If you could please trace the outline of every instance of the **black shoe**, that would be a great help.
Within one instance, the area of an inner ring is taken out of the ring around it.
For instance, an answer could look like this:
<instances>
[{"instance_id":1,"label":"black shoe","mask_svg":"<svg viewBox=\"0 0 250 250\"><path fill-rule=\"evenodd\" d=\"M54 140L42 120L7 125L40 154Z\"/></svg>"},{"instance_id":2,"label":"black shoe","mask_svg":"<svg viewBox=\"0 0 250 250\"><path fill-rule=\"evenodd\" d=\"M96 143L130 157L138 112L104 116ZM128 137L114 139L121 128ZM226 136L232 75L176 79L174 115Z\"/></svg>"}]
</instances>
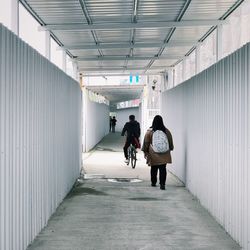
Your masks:
<instances>
[{"instance_id":1,"label":"black shoe","mask_svg":"<svg viewBox=\"0 0 250 250\"><path fill-rule=\"evenodd\" d=\"M160 188L161 190L165 190L165 185L161 185Z\"/></svg>"},{"instance_id":2,"label":"black shoe","mask_svg":"<svg viewBox=\"0 0 250 250\"><path fill-rule=\"evenodd\" d=\"M155 186L157 185L152 183L151 186L153 187L157 187Z\"/></svg>"}]
</instances>

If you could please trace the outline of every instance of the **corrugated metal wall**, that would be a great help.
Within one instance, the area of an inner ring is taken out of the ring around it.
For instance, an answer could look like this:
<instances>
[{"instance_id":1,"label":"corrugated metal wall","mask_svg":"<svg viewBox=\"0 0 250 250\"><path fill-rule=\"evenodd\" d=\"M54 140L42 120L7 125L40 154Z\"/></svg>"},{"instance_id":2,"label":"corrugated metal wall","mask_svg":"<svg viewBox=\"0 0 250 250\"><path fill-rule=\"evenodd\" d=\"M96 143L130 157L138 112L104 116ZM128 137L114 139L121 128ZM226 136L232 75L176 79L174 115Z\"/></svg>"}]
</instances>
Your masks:
<instances>
[{"instance_id":1,"label":"corrugated metal wall","mask_svg":"<svg viewBox=\"0 0 250 250\"><path fill-rule=\"evenodd\" d=\"M116 128L115 127L116 132L121 132L125 124L125 123L129 121L129 115L135 115L135 119L139 122L140 122L139 111L139 107L134 107L132 108L118 109L114 112L116 112L116 117L117 121Z\"/></svg>"},{"instance_id":2,"label":"corrugated metal wall","mask_svg":"<svg viewBox=\"0 0 250 250\"><path fill-rule=\"evenodd\" d=\"M81 92L77 82L72 79L5 28L0 24L0 156L0 250L23 250L28 245L45 225L51 215L71 188L80 171L81 125Z\"/></svg>"},{"instance_id":3,"label":"corrugated metal wall","mask_svg":"<svg viewBox=\"0 0 250 250\"><path fill-rule=\"evenodd\" d=\"M250 45L248 44L203 72L171 90L164 93L162 100L163 113L167 126L171 129L175 143L175 150L173 154L173 165L170 169L186 182L187 188L200 199L201 203L211 212L229 233L235 239L246 249L250 249L250 170L249 166L250 144Z\"/></svg>"},{"instance_id":4,"label":"corrugated metal wall","mask_svg":"<svg viewBox=\"0 0 250 250\"><path fill-rule=\"evenodd\" d=\"M90 91L85 89L83 92L83 108L85 116L83 118L83 152L87 152L91 150L94 146L102 140L104 136L106 136L109 132L109 117L110 107L107 105L102 103L98 103L90 100L89 95Z\"/></svg>"}]
</instances>

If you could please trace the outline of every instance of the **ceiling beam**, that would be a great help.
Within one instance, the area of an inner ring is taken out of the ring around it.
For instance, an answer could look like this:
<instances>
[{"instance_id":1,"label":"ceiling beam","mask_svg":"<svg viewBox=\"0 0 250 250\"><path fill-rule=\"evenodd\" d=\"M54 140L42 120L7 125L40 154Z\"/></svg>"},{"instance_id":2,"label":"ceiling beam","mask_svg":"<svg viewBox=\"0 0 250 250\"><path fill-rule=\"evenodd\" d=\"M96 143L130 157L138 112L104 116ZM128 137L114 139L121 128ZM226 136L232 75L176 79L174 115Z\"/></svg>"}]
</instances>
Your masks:
<instances>
[{"instance_id":1,"label":"ceiling beam","mask_svg":"<svg viewBox=\"0 0 250 250\"><path fill-rule=\"evenodd\" d=\"M88 25L92 25L92 21L90 16L88 12L88 10L86 4L84 0L79 0L79 2L81 6L83 13L87 21ZM97 45L98 42L98 38L96 32L92 30L91 33L94 40ZM103 55L101 50L100 49L98 50L100 55Z\"/></svg>"},{"instance_id":2,"label":"ceiling beam","mask_svg":"<svg viewBox=\"0 0 250 250\"><path fill-rule=\"evenodd\" d=\"M92 21L90 17L87 9L86 4L84 0L79 0L79 2L81 6L83 13L88 23L88 24L92 24Z\"/></svg>"},{"instance_id":3,"label":"ceiling beam","mask_svg":"<svg viewBox=\"0 0 250 250\"><path fill-rule=\"evenodd\" d=\"M185 13L190 5L192 1L193 0L186 0L176 20L174 21L179 22L180 22ZM165 39L164 38L164 43L168 43L172 37L176 29L176 27L172 27L170 31L167 35ZM161 47L157 55L161 55L165 49L164 45L163 47ZM148 65L147 68L148 69L153 65L154 61L155 60L151 60Z\"/></svg>"},{"instance_id":4,"label":"ceiling beam","mask_svg":"<svg viewBox=\"0 0 250 250\"><path fill-rule=\"evenodd\" d=\"M121 49L140 48L158 48L163 46L168 47L176 47L193 46L197 44L197 42L195 41L171 41L167 43L156 43L158 42L152 43L134 43L136 44L128 43L106 43L100 44L94 45L96 44L75 45L58 47L58 49L67 50L88 50L107 49Z\"/></svg>"},{"instance_id":5,"label":"ceiling beam","mask_svg":"<svg viewBox=\"0 0 250 250\"><path fill-rule=\"evenodd\" d=\"M133 7L133 11L132 18L131 22L133 23L137 23L138 8L139 4L139 0L134 0ZM131 39L130 40L131 44L134 44L135 42L136 33L136 29L132 29L134 30L130 30L131 35ZM133 56L134 49L130 47L129 56ZM124 64L124 66L127 66L128 62L127 59Z\"/></svg>"},{"instance_id":6,"label":"ceiling beam","mask_svg":"<svg viewBox=\"0 0 250 250\"><path fill-rule=\"evenodd\" d=\"M129 76L132 74L128 72L126 73L104 73L106 74L100 73L101 74L95 73L86 73L88 74L83 73L82 76L85 77L104 77L102 76L109 77L125 76ZM157 75L154 73L141 73L140 76L153 75ZM157 74L160 75L162 74Z\"/></svg>"},{"instance_id":7,"label":"ceiling beam","mask_svg":"<svg viewBox=\"0 0 250 250\"><path fill-rule=\"evenodd\" d=\"M138 8L139 0L134 0L133 7L133 13L132 22L135 23L137 22L137 18Z\"/></svg>"},{"instance_id":8,"label":"ceiling beam","mask_svg":"<svg viewBox=\"0 0 250 250\"><path fill-rule=\"evenodd\" d=\"M204 26L215 26L226 22L223 20L186 20L184 21L177 21L152 22L130 23L116 23L94 24L83 24L79 23L73 24L56 24L40 26L38 29L41 31L48 30L54 31L55 30L62 30L60 31L67 30L69 31L74 30L84 30L88 31L95 30L108 30L106 31L115 30L137 29L158 28L164 28L183 27Z\"/></svg>"},{"instance_id":9,"label":"ceiling beam","mask_svg":"<svg viewBox=\"0 0 250 250\"><path fill-rule=\"evenodd\" d=\"M92 90L117 90L115 89L120 90L135 90L133 89L143 90L143 88L147 85L143 84L137 84L135 85L86 85L86 88Z\"/></svg>"},{"instance_id":10,"label":"ceiling beam","mask_svg":"<svg viewBox=\"0 0 250 250\"><path fill-rule=\"evenodd\" d=\"M81 73L88 72L105 72L107 73L121 71L124 73L124 71L136 72L145 70L145 67L118 67L116 68L112 67L104 68L106 67L98 68L87 68L79 66L79 72L83 72ZM160 70L164 69L166 70L171 68L173 67L161 66L154 66L156 67L151 67L150 70Z\"/></svg>"},{"instance_id":11,"label":"ceiling beam","mask_svg":"<svg viewBox=\"0 0 250 250\"><path fill-rule=\"evenodd\" d=\"M93 57L78 57L73 60L75 60L80 62L83 61L118 61L127 60L132 61L136 60L140 61L149 60L155 59L153 60L178 60L181 58L177 56L176 56L172 55L174 56L163 56L159 57L155 56L128 56L130 57L122 56L105 56L99 57L101 56Z\"/></svg>"}]
</instances>

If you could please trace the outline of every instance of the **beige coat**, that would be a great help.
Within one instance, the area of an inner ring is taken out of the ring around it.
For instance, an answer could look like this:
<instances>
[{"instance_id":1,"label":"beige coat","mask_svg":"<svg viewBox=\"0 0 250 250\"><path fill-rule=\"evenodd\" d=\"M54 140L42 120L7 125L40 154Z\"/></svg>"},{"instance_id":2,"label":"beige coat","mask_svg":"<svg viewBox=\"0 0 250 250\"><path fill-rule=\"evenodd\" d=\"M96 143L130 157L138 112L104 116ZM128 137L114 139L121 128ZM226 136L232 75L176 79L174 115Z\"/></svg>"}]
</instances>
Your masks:
<instances>
[{"instance_id":1,"label":"beige coat","mask_svg":"<svg viewBox=\"0 0 250 250\"><path fill-rule=\"evenodd\" d=\"M144 139L142 150L144 153L146 159L149 166L153 166L160 165L168 163L172 163L172 160L170 151L172 151L174 148L172 136L169 130L167 128L166 132L169 144L169 148L171 149L165 153L158 153L154 152L154 151L151 144L152 144L152 137L153 133L152 129L149 129L146 133Z\"/></svg>"}]
</instances>

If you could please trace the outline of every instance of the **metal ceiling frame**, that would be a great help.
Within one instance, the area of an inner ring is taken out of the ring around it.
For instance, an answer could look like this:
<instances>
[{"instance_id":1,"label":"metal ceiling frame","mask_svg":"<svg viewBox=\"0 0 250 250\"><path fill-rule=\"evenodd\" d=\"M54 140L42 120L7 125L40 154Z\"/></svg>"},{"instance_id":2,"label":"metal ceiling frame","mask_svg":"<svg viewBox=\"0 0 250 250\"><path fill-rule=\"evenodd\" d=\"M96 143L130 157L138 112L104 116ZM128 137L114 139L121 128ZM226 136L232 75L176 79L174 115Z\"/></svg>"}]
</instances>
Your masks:
<instances>
[{"instance_id":1,"label":"metal ceiling frame","mask_svg":"<svg viewBox=\"0 0 250 250\"><path fill-rule=\"evenodd\" d=\"M171 10L168 6L167 2L160 2L156 9L152 12L150 8L152 2L146 1L146 14L140 11L144 4L143 0L130 0L128 5L120 1L113 1L104 3L108 5L100 12L100 7L104 5L99 0L95 3L94 1L76 0L75 7L81 16L81 10L87 22L87 25L81 18L75 23L66 23L51 22L45 23L46 19L42 20L37 14L36 9L29 0L19 0L41 25L38 30L46 31L50 31L51 36L56 40L62 50L66 51L71 58L77 62L86 61L99 61L101 64L96 64L95 72L102 72L108 68L108 72L120 70L124 73L124 71L133 70L144 70L144 74L151 70L170 68L165 66L152 66L156 60L177 60L170 67L175 65L182 60L184 56L188 55L201 42L219 25L224 24L227 16L239 6L244 0L229 1L234 5L229 8L221 18L212 19L190 20L182 20L190 5L195 1L187 0L183 3L179 1L174 10L173 18L168 21L164 18L164 12L161 12L161 4L167 5L167 10ZM207 27L207 32L199 40L197 36L194 41L177 41L171 40L176 29L186 27ZM69 38L78 32L62 32L65 31L79 31L79 38L85 42L77 44L77 39L72 39L67 40L72 42L65 43L64 38L59 39L61 34L64 37ZM162 56L165 49L176 47L177 56ZM145 22L138 18L151 12L155 15L159 12L160 18L152 19L147 17ZM140 67L140 63L135 64L136 68L127 67L129 61L145 61L146 67ZM145 42L149 39L151 30L161 39L156 42ZM111 43L106 41L113 40L107 39L110 31L112 36L118 39ZM116 62L124 59L124 67L116 67ZM114 61L114 67L106 66L111 64L101 63L106 61ZM89 68L80 67L80 70L94 70L93 66ZM62 10L58 4L56 11L66 11L64 6ZM118 10L119 15L113 16L113 10ZM98 57L95 52L88 53L87 50L94 50L98 51ZM126 39L127 33L121 31L130 31L130 37ZM123 16L123 6L127 6L126 11ZM139 49L136 56L134 56L134 49ZM140 42L136 42L137 33L140 38ZM121 55L117 56L118 49L121 49ZM46 8L46 1L40 1ZM56 18L55 11L54 16L46 15L49 17ZM161 37L158 33L164 33L163 37ZM73 9L69 15L74 15ZM85 33L87 38L82 39ZM206 8L210 8L207 2ZM102 13L105 20L102 21ZM174 15L178 16L174 21ZM109 14L106 19L105 13ZM98 21L95 20L96 16L98 16ZM182 52L178 53L179 47ZM153 50L145 50L150 48ZM44 15L44 10L41 11ZM121 21L119 18L121 14ZM184 51L181 47L185 48Z\"/></svg>"},{"instance_id":2,"label":"metal ceiling frame","mask_svg":"<svg viewBox=\"0 0 250 250\"><path fill-rule=\"evenodd\" d=\"M150 43L105 43L95 44L97 45L90 44L62 46L58 47L58 49L69 50L88 50L107 49L117 49L144 48L151 48L168 47L182 47L195 45L198 43L195 41L171 41L167 43L156 43L158 42Z\"/></svg>"},{"instance_id":3,"label":"metal ceiling frame","mask_svg":"<svg viewBox=\"0 0 250 250\"><path fill-rule=\"evenodd\" d=\"M129 76L132 74L130 73L107 73L106 72L105 77L120 76ZM99 74L93 73L89 72L91 73L81 73L81 76L88 77L104 77L104 75L103 74ZM143 75L145 76L152 75L151 73L141 73L140 76L144 76Z\"/></svg>"},{"instance_id":4,"label":"metal ceiling frame","mask_svg":"<svg viewBox=\"0 0 250 250\"><path fill-rule=\"evenodd\" d=\"M101 90L105 90L109 89L113 90L115 88L117 90L123 89L127 90L134 89L143 90L143 88L147 85L143 84L137 84L135 85L90 85L92 86L87 85L86 88L89 89L94 90L96 89Z\"/></svg>"},{"instance_id":5,"label":"metal ceiling frame","mask_svg":"<svg viewBox=\"0 0 250 250\"><path fill-rule=\"evenodd\" d=\"M83 13L87 21L88 25L92 25L92 21L90 16L88 12L86 4L84 0L79 0L79 2L81 6ZM98 44L98 38L96 32L93 30L91 30L91 33L93 37L95 44ZM102 51L99 48L98 50L100 55L103 55Z\"/></svg>"},{"instance_id":6,"label":"metal ceiling frame","mask_svg":"<svg viewBox=\"0 0 250 250\"><path fill-rule=\"evenodd\" d=\"M176 20L176 22L181 22L181 19L187 10L192 0L186 0L186 1L183 7ZM170 32L169 32L164 41L164 43L168 43L173 35L176 29L176 25L174 28L173 26ZM159 51L157 55L157 56L161 56L164 50L165 50L165 46L162 46ZM153 58L147 66L147 68L145 72L145 74L147 70L152 66L155 61ZM214 24L217 25L219 24Z\"/></svg>"},{"instance_id":7,"label":"metal ceiling frame","mask_svg":"<svg viewBox=\"0 0 250 250\"><path fill-rule=\"evenodd\" d=\"M23 6L30 14L30 15L34 17L34 19L42 26L39 26L38 29L39 31L39 27L42 27L46 25L43 21L31 7L27 4L25 0L19 0L19 1ZM63 44L61 42L53 32L50 32L50 36L54 39L59 46L63 46ZM69 55L70 58L73 58L73 55L68 51L65 52Z\"/></svg>"},{"instance_id":8,"label":"metal ceiling frame","mask_svg":"<svg viewBox=\"0 0 250 250\"><path fill-rule=\"evenodd\" d=\"M67 2L73 5L69 13L67 9L68 4L65 5L63 0L47 1L49 0L19 0L24 6L36 19L42 25L38 30L45 31L49 31L51 35L59 45L59 49L67 52L71 57L74 62L78 63L78 70L81 76L87 77L110 76L150 75L166 74L167 70L172 70L174 65L179 62L210 34L217 26L225 23L225 19L230 11L235 9L245 0L221 0L221 3L229 2L225 5L229 10L224 7L223 12L228 11L223 15L225 18L219 18L217 7L217 1L205 1L204 6L202 0L196 2L191 0L176 0L172 1L162 0L113 0L107 1L103 0L71 0ZM135 89L137 85L128 86L124 85L119 88L119 92L115 93L116 86L107 86L104 91L103 86L93 86L92 91L105 92L115 98L126 98L134 92L139 92ZM178 36L180 40L173 38L176 29L185 32L191 30L193 35L183 36ZM202 14L203 10L206 15L210 11L215 14L205 20ZM201 7L197 14L192 10ZM183 19L185 12L189 18ZM163 54L165 49L169 49L169 52ZM194 19L190 13L195 14ZM130 88L129 94L125 92Z\"/></svg>"},{"instance_id":9,"label":"metal ceiling frame","mask_svg":"<svg viewBox=\"0 0 250 250\"><path fill-rule=\"evenodd\" d=\"M72 24L55 24L40 26L37 30L44 31L48 30L53 31L70 31L74 30L91 31L105 30L109 31L114 30L120 30L141 29L164 28L190 27L209 26L207 27L212 26L219 25L225 23L225 21L223 20L187 20L183 21L171 21L153 22L131 23L116 23L94 24L78 24L80 23Z\"/></svg>"},{"instance_id":10,"label":"metal ceiling frame","mask_svg":"<svg viewBox=\"0 0 250 250\"><path fill-rule=\"evenodd\" d=\"M132 19L132 23L137 23L137 17L139 2L139 0L134 0L133 7L133 12ZM136 29L133 29L131 33L131 37L130 41L132 41L129 43L133 44L135 43ZM132 57L133 55L134 49L135 48L131 47L130 48L129 56ZM124 64L124 67L127 67L128 61L127 59Z\"/></svg>"},{"instance_id":11,"label":"metal ceiling frame","mask_svg":"<svg viewBox=\"0 0 250 250\"><path fill-rule=\"evenodd\" d=\"M185 57L190 55L196 48L198 44L203 42L213 31L217 29L217 26L212 26L205 35L200 38L197 44L192 47L186 54ZM219 18L219 20L222 20L226 21L226 18L235 10L246 0L238 0L230 9ZM176 63L172 65L174 67L180 63L183 59L181 57Z\"/></svg>"},{"instance_id":12,"label":"metal ceiling frame","mask_svg":"<svg viewBox=\"0 0 250 250\"><path fill-rule=\"evenodd\" d=\"M136 71L134 72L142 71L146 69L146 67L115 67L117 68L111 67L102 67L98 68L84 67L79 66L79 70L81 71L88 72L108 72L106 73L121 71L129 71L131 72ZM150 70L165 70L170 69L173 67L159 66L153 66L155 67L151 67Z\"/></svg>"},{"instance_id":13,"label":"metal ceiling frame","mask_svg":"<svg viewBox=\"0 0 250 250\"><path fill-rule=\"evenodd\" d=\"M77 57L77 58L73 60L75 60L79 62L84 61L119 61L126 60L130 61L139 60L139 61L144 60L142 61L149 60L153 60L151 59L158 60L176 60L180 58L177 56L171 55L173 56L168 55L170 56L164 56L160 57L154 56L124 56L126 57L118 56L105 56L87 57Z\"/></svg>"},{"instance_id":14,"label":"metal ceiling frame","mask_svg":"<svg viewBox=\"0 0 250 250\"><path fill-rule=\"evenodd\" d=\"M120 102L136 99L140 98L142 92L143 92L145 85L143 84L138 84L134 85L85 85L86 89L91 91L97 94L99 94L103 96L110 101L110 105ZM111 96L111 98L108 97Z\"/></svg>"}]
</instances>

